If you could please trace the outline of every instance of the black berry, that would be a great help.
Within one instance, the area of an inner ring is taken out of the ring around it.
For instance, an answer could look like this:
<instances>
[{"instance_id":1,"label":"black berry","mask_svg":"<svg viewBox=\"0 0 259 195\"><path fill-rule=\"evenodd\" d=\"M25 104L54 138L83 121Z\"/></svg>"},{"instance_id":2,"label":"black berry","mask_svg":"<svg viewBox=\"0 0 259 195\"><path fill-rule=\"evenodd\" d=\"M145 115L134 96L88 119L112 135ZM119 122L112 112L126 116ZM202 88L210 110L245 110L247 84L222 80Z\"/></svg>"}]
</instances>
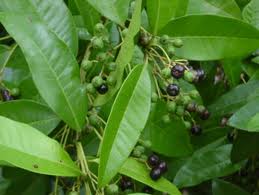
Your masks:
<instances>
[{"instance_id":1,"label":"black berry","mask_svg":"<svg viewBox=\"0 0 259 195\"><path fill-rule=\"evenodd\" d=\"M150 174L151 179L155 181L159 179L160 177L161 179L162 173L162 172L160 168L155 167L155 169L154 167L151 171Z\"/></svg>"},{"instance_id":2,"label":"black berry","mask_svg":"<svg viewBox=\"0 0 259 195\"><path fill-rule=\"evenodd\" d=\"M155 193L154 192L153 188L149 187L150 186L145 186L142 191L143 192L149 194Z\"/></svg>"},{"instance_id":3,"label":"black berry","mask_svg":"<svg viewBox=\"0 0 259 195\"><path fill-rule=\"evenodd\" d=\"M159 165L160 160L158 156L154 154L153 154L149 156L147 162L150 167L155 167Z\"/></svg>"},{"instance_id":4,"label":"black berry","mask_svg":"<svg viewBox=\"0 0 259 195\"><path fill-rule=\"evenodd\" d=\"M3 89L2 91L1 89L1 94L4 101L10 101L14 99L10 94L8 90Z\"/></svg>"},{"instance_id":5,"label":"black berry","mask_svg":"<svg viewBox=\"0 0 259 195\"><path fill-rule=\"evenodd\" d=\"M193 125L191 129L191 133L194 135L201 135L202 131L202 128L198 125Z\"/></svg>"},{"instance_id":6,"label":"black berry","mask_svg":"<svg viewBox=\"0 0 259 195\"><path fill-rule=\"evenodd\" d=\"M196 75L199 82L200 81L204 79L205 78L205 74L204 70L200 68L201 69L197 69L196 71Z\"/></svg>"},{"instance_id":7,"label":"black berry","mask_svg":"<svg viewBox=\"0 0 259 195\"><path fill-rule=\"evenodd\" d=\"M184 66L183 66L176 64L176 65L172 67L171 71L171 75L175 78L178 79L183 77L185 69Z\"/></svg>"},{"instance_id":8,"label":"black berry","mask_svg":"<svg viewBox=\"0 0 259 195\"><path fill-rule=\"evenodd\" d=\"M228 132L227 137L228 141L231 143L235 140L236 136L235 132L231 131L233 132Z\"/></svg>"},{"instance_id":9,"label":"black berry","mask_svg":"<svg viewBox=\"0 0 259 195\"><path fill-rule=\"evenodd\" d=\"M169 84L167 87L166 92L167 90L168 95L172 96L176 96L180 93L180 89L178 85L174 84Z\"/></svg>"},{"instance_id":10,"label":"black berry","mask_svg":"<svg viewBox=\"0 0 259 195\"><path fill-rule=\"evenodd\" d=\"M197 104L194 102L189 103L186 107L186 110L190 112L196 112Z\"/></svg>"},{"instance_id":11,"label":"black berry","mask_svg":"<svg viewBox=\"0 0 259 195\"><path fill-rule=\"evenodd\" d=\"M128 189L133 189L134 185L133 185L132 181L125 177L122 177L121 181L120 179L120 184L119 185L122 191L124 191Z\"/></svg>"},{"instance_id":12,"label":"black berry","mask_svg":"<svg viewBox=\"0 0 259 195\"><path fill-rule=\"evenodd\" d=\"M200 114L200 118L203 120L207 120L210 116L210 113L207 109L205 110Z\"/></svg>"},{"instance_id":13,"label":"black berry","mask_svg":"<svg viewBox=\"0 0 259 195\"><path fill-rule=\"evenodd\" d=\"M167 172L168 168L166 162L165 161L161 161L158 166L158 167L161 171L163 173Z\"/></svg>"},{"instance_id":14,"label":"black berry","mask_svg":"<svg viewBox=\"0 0 259 195\"><path fill-rule=\"evenodd\" d=\"M101 94L103 94L107 93L108 89L108 86L106 84L102 84L102 85L98 87L97 91Z\"/></svg>"}]
</instances>

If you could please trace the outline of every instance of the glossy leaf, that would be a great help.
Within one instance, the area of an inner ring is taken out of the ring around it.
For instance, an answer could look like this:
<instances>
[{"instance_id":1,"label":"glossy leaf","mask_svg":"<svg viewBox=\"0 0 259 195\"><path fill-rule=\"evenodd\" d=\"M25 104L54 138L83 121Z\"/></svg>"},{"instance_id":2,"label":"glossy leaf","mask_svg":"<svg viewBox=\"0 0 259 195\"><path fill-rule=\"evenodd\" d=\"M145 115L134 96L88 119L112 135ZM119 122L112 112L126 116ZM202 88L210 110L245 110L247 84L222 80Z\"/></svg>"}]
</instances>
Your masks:
<instances>
[{"instance_id":1,"label":"glossy leaf","mask_svg":"<svg viewBox=\"0 0 259 195\"><path fill-rule=\"evenodd\" d=\"M2 72L4 67L5 67L8 62L10 57L12 54L13 50L12 48L5 45L0 45L0 72Z\"/></svg>"},{"instance_id":2,"label":"glossy leaf","mask_svg":"<svg viewBox=\"0 0 259 195\"><path fill-rule=\"evenodd\" d=\"M87 0L75 0L75 2L80 13L83 19L84 24L87 30L93 35L94 31L95 24L97 24L100 20L100 14L89 4Z\"/></svg>"},{"instance_id":3,"label":"glossy leaf","mask_svg":"<svg viewBox=\"0 0 259 195\"><path fill-rule=\"evenodd\" d=\"M117 80L115 87L110 89L107 94L98 96L94 103L96 107L104 104L108 102L116 93L119 89L122 83L124 70L126 66L131 60L134 53L134 38L139 31L141 23L140 18L141 20L141 10L142 0L138 0L136 3L135 8L130 25L129 26L127 34L124 40L118 55L116 59L117 69L116 67L115 73Z\"/></svg>"},{"instance_id":4,"label":"glossy leaf","mask_svg":"<svg viewBox=\"0 0 259 195\"><path fill-rule=\"evenodd\" d=\"M219 98L213 104L209 106L209 109L213 115L214 116L221 116L226 115L232 113L236 111L243 106L250 100L255 98L255 97L259 96L259 92L258 88L259 82L257 81L251 81L251 82L244 84L238 86L233 89Z\"/></svg>"},{"instance_id":5,"label":"glossy leaf","mask_svg":"<svg viewBox=\"0 0 259 195\"><path fill-rule=\"evenodd\" d=\"M33 101L27 100L14 100L16 101L12 101L1 103L0 106L0 115L11 119L17 121L29 124L31 126L39 130L45 134L48 134L57 126L60 121L60 119L46 106Z\"/></svg>"},{"instance_id":6,"label":"glossy leaf","mask_svg":"<svg viewBox=\"0 0 259 195\"><path fill-rule=\"evenodd\" d=\"M170 1L166 0L148 0L146 4L147 8L147 12L149 20L149 21L152 31L153 34L156 35L158 31L162 28L174 17L177 10L177 5L178 7L179 0Z\"/></svg>"},{"instance_id":7,"label":"glossy leaf","mask_svg":"<svg viewBox=\"0 0 259 195\"><path fill-rule=\"evenodd\" d=\"M240 169L240 165L231 163L230 156L232 145L224 145L219 147L213 148L200 152L199 150L193 154L193 156L189 159L185 165L183 165L177 173L174 182L178 187L185 187L192 186L196 185L213 178L217 177L221 177L232 173Z\"/></svg>"},{"instance_id":8,"label":"glossy leaf","mask_svg":"<svg viewBox=\"0 0 259 195\"><path fill-rule=\"evenodd\" d=\"M186 15L188 7L189 1L190 0L182 0L180 1L178 0L177 11L176 9L175 17L181 17L185 15Z\"/></svg>"},{"instance_id":9,"label":"glossy leaf","mask_svg":"<svg viewBox=\"0 0 259 195\"><path fill-rule=\"evenodd\" d=\"M168 113L167 108L165 102L160 101L155 104L157 105L152 106L152 111L143 133L145 138L146 139L152 142L151 150L169 157L175 157L186 156L192 153L192 146L190 143L190 138L189 133L185 127L182 119L172 118L169 124L164 123L161 116L162 116Z\"/></svg>"},{"instance_id":10,"label":"glossy leaf","mask_svg":"<svg viewBox=\"0 0 259 195\"><path fill-rule=\"evenodd\" d=\"M192 15L179 18L171 21L161 30L160 34L166 34L172 37L177 37L182 39L184 44L183 47L176 50L176 56L182 57L193 60L199 60L203 61L210 60L214 60L226 58L232 58L246 55L258 48L259 42L259 31L253 27L239 20L231 18L212 15ZM206 28L204 28L204 24L207 24Z\"/></svg>"},{"instance_id":11,"label":"glossy leaf","mask_svg":"<svg viewBox=\"0 0 259 195\"><path fill-rule=\"evenodd\" d=\"M241 18L241 13L240 9L235 1L236 0L227 0L229 1L221 0L189 0L189 3L187 13L188 15L199 14L212 14L226 16L228 17Z\"/></svg>"},{"instance_id":12,"label":"glossy leaf","mask_svg":"<svg viewBox=\"0 0 259 195\"><path fill-rule=\"evenodd\" d=\"M213 180L212 185L212 195L225 195L229 194L242 195L250 195L249 193L237 186L226 181L217 179L218 180Z\"/></svg>"},{"instance_id":13,"label":"glossy leaf","mask_svg":"<svg viewBox=\"0 0 259 195\"><path fill-rule=\"evenodd\" d=\"M243 16L244 20L252 25L258 29L259 29L259 1L257 0L251 0L251 2L247 5L246 6L243 11Z\"/></svg>"},{"instance_id":14,"label":"glossy leaf","mask_svg":"<svg viewBox=\"0 0 259 195\"><path fill-rule=\"evenodd\" d=\"M35 84L38 89L40 94L50 107L54 110L56 114L73 128L80 131L84 123L84 118L86 114L87 104L86 96L80 84L79 69L76 60L70 50L53 32L49 30L45 24L41 22L40 18L30 14L24 15L20 15L16 13L3 12L0 16L1 21L9 33L13 36L20 46L29 65L30 70Z\"/></svg>"},{"instance_id":15,"label":"glossy leaf","mask_svg":"<svg viewBox=\"0 0 259 195\"><path fill-rule=\"evenodd\" d=\"M79 176L81 172L70 158L68 154L66 153L58 142L54 140L49 138L37 130L30 126L26 124L14 121L4 117L0 116L0 121L1 125L0 130L0 146L0 159L12 164L13 165L27 170L33 172L44 174L62 176Z\"/></svg>"},{"instance_id":16,"label":"glossy leaf","mask_svg":"<svg viewBox=\"0 0 259 195\"><path fill-rule=\"evenodd\" d=\"M98 176L98 180L99 186L103 186L107 184L115 175L119 170L130 154L132 150L137 142L140 136L141 132L144 128L149 115L151 100L151 84L148 72L145 66L139 66L141 65L135 67L124 82L114 102L104 133L104 135L101 147L100 162Z\"/></svg>"},{"instance_id":17,"label":"glossy leaf","mask_svg":"<svg viewBox=\"0 0 259 195\"><path fill-rule=\"evenodd\" d=\"M180 191L178 190L174 184L164 178L160 178L158 181L154 181L150 178L149 173L149 171L146 165L142 163L141 163L136 160L132 158L129 158L124 164L121 169L120 172L122 174L132 178L149 186L156 190L173 195L181 195Z\"/></svg>"},{"instance_id":18,"label":"glossy leaf","mask_svg":"<svg viewBox=\"0 0 259 195\"><path fill-rule=\"evenodd\" d=\"M121 25L124 26L124 23L127 18L128 14L128 10L130 2L130 0L122 0L124 1L118 0L108 0L110 1L104 0L87 0L96 10L100 12L100 14Z\"/></svg>"},{"instance_id":19,"label":"glossy leaf","mask_svg":"<svg viewBox=\"0 0 259 195\"><path fill-rule=\"evenodd\" d=\"M40 21L42 23L60 39L72 50L75 55L77 54L78 44L78 40L76 28L72 16L66 6L62 0L54 0L56 1L48 0L43 1L39 0L11 0L13 1L5 0L1 0L0 11L27 15L30 17L37 17Z\"/></svg>"}]
</instances>

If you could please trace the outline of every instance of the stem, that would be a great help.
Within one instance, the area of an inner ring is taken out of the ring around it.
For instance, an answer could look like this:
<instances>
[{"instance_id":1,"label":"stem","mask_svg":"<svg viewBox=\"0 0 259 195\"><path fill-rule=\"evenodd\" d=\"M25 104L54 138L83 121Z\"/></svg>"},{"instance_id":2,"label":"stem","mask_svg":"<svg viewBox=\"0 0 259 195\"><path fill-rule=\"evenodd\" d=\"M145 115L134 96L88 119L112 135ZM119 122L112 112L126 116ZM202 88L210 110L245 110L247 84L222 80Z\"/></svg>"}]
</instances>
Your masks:
<instances>
[{"instance_id":1,"label":"stem","mask_svg":"<svg viewBox=\"0 0 259 195\"><path fill-rule=\"evenodd\" d=\"M6 35L8 36L1 37L0 40L1 41L6 40L12 38L10 35Z\"/></svg>"},{"instance_id":2,"label":"stem","mask_svg":"<svg viewBox=\"0 0 259 195\"><path fill-rule=\"evenodd\" d=\"M155 45L157 44L153 45L154 46L158 47L164 54L166 57L168 61L168 64L172 63L171 62L171 61L168 55L164 49L159 45Z\"/></svg>"}]
</instances>

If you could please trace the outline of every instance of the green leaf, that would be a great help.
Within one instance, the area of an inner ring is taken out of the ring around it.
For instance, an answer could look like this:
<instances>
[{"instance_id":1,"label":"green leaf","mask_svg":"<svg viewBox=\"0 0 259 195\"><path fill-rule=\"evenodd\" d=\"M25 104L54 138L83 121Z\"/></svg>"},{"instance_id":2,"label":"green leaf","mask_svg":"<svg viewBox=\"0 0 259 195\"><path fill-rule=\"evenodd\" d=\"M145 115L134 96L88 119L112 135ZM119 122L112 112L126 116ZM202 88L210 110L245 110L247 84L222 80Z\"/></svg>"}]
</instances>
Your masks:
<instances>
[{"instance_id":1,"label":"green leaf","mask_svg":"<svg viewBox=\"0 0 259 195\"><path fill-rule=\"evenodd\" d=\"M259 154L259 143L258 141L259 137L259 133L250 132L242 131L238 131L238 135L235 141L234 142L233 147L231 153L231 159L233 163L236 163L251 157L256 155Z\"/></svg>"},{"instance_id":2,"label":"green leaf","mask_svg":"<svg viewBox=\"0 0 259 195\"><path fill-rule=\"evenodd\" d=\"M192 146L190 142L190 137L188 132L184 125L183 121L178 118L172 118L169 124L164 123L161 116L162 116L168 113L167 108L165 103L159 100L156 104L152 106L152 111L143 133L144 135L144 139L151 141L152 145L151 147L152 151L171 157L175 157L186 156L192 153Z\"/></svg>"},{"instance_id":3,"label":"green leaf","mask_svg":"<svg viewBox=\"0 0 259 195\"><path fill-rule=\"evenodd\" d=\"M124 1L118 0L108 0L110 1L104 0L87 0L91 6L95 8L96 10L100 12L100 14L121 25L124 26L124 23L127 18L128 14L128 10L130 2L130 0L122 0Z\"/></svg>"},{"instance_id":4,"label":"green leaf","mask_svg":"<svg viewBox=\"0 0 259 195\"><path fill-rule=\"evenodd\" d=\"M14 121L4 117L0 116L0 121L1 125L0 130L0 159L20 168L22 168L32 172L43 174L62 176L79 176L81 173L77 167L57 141L49 138L37 130L30 126L26 124Z\"/></svg>"},{"instance_id":5,"label":"green leaf","mask_svg":"<svg viewBox=\"0 0 259 195\"><path fill-rule=\"evenodd\" d=\"M115 73L117 80L115 87L110 89L107 94L98 96L94 103L96 107L104 104L108 102L116 93L119 89L122 83L124 70L127 64L130 63L134 53L134 38L139 31L141 23L141 10L142 0L137 0L131 22L126 36L124 40L117 58L116 59L117 69L116 67Z\"/></svg>"},{"instance_id":6,"label":"green leaf","mask_svg":"<svg viewBox=\"0 0 259 195\"><path fill-rule=\"evenodd\" d=\"M29 65L30 70L35 84L38 89L40 94L50 107L56 114L73 128L80 131L84 123L87 107L87 100L86 95L80 84L79 71L77 62L70 50L53 32L49 31L46 25L41 22L40 18L30 14L24 15L20 15L17 13L11 13L5 12L0 15L1 21L9 33L13 36L20 46Z\"/></svg>"},{"instance_id":7,"label":"green leaf","mask_svg":"<svg viewBox=\"0 0 259 195\"><path fill-rule=\"evenodd\" d=\"M149 186L156 190L167 193L171 195L181 195L180 191L176 188L177 187L164 178L160 178L158 181L154 181L150 178L149 173L149 171L146 165L142 163L141 163L136 160L132 158L129 158L124 164L121 169L120 172L122 174L132 178Z\"/></svg>"},{"instance_id":8,"label":"green leaf","mask_svg":"<svg viewBox=\"0 0 259 195\"><path fill-rule=\"evenodd\" d=\"M58 124L61 120L46 106L33 101L27 100L14 100L16 101L12 101L1 103L0 106L0 115L11 119L17 121L29 124L31 126L39 130L45 134L49 134Z\"/></svg>"},{"instance_id":9,"label":"green leaf","mask_svg":"<svg viewBox=\"0 0 259 195\"><path fill-rule=\"evenodd\" d=\"M8 62L12 54L14 49L15 49L15 45L14 47L9 47L5 45L0 45L0 71L1 73Z\"/></svg>"},{"instance_id":10,"label":"green leaf","mask_svg":"<svg viewBox=\"0 0 259 195\"><path fill-rule=\"evenodd\" d=\"M231 90L227 93L223 95L216 101L211 105L210 104L209 109L213 115L214 116L221 116L226 115L232 113L236 111L243 106L250 100L255 98L259 96L259 91L258 89L259 81L252 81L245 84L240 85Z\"/></svg>"},{"instance_id":11,"label":"green leaf","mask_svg":"<svg viewBox=\"0 0 259 195\"><path fill-rule=\"evenodd\" d=\"M107 184L115 175L119 170L127 158L137 142L142 130L144 129L149 114L151 102L151 84L148 72L146 66L139 66L141 65L135 67L124 82L116 98L111 111L104 133L104 135L101 147L100 162L98 176L98 180L99 186L103 186Z\"/></svg>"},{"instance_id":12,"label":"green leaf","mask_svg":"<svg viewBox=\"0 0 259 195\"><path fill-rule=\"evenodd\" d=\"M71 14L62 0L54 0L56 1L48 0L43 1L39 0L15 0L11 1L7 0L1 0L0 11L7 12L17 13L19 15L25 15L29 16L28 21L32 16L32 18L37 17L41 23L42 23L54 34L60 39L72 50L75 55L77 54L78 44L78 40L76 28Z\"/></svg>"},{"instance_id":13,"label":"green leaf","mask_svg":"<svg viewBox=\"0 0 259 195\"><path fill-rule=\"evenodd\" d=\"M167 1L169 0L148 0L146 3L148 17L151 28L153 34L156 35L158 31L162 29L175 15L179 1L180 0Z\"/></svg>"},{"instance_id":14,"label":"green leaf","mask_svg":"<svg viewBox=\"0 0 259 195\"><path fill-rule=\"evenodd\" d=\"M228 122L228 126L229 125L235 128L252 132L258 132L259 130L259 109L258 107L259 99L257 98L252 101L251 101L236 112L231 117Z\"/></svg>"},{"instance_id":15,"label":"green leaf","mask_svg":"<svg viewBox=\"0 0 259 195\"><path fill-rule=\"evenodd\" d=\"M259 1L257 0L253 0L248 4L247 4L243 11L243 16L244 20L252 25L258 29L259 29Z\"/></svg>"},{"instance_id":16,"label":"green leaf","mask_svg":"<svg viewBox=\"0 0 259 195\"><path fill-rule=\"evenodd\" d=\"M232 145L228 144L229 145L224 145L219 147L207 149L202 148L203 151L196 151L193 155L180 169L177 173L174 182L178 187L183 187L194 186L203 182L211 179L217 177L221 177L232 173L240 169L240 165L231 163L230 156Z\"/></svg>"},{"instance_id":17,"label":"green leaf","mask_svg":"<svg viewBox=\"0 0 259 195\"><path fill-rule=\"evenodd\" d=\"M229 194L240 195L250 195L250 194L239 187L235 185L230 183L223 180L215 179L217 180L213 180L212 185L212 195L225 195Z\"/></svg>"},{"instance_id":18,"label":"green leaf","mask_svg":"<svg viewBox=\"0 0 259 195\"><path fill-rule=\"evenodd\" d=\"M182 0L180 1L178 0L177 11L176 9L175 17L180 17L186 15L189 2L189 0Z\"/></svg>"},{"instance_id":19,"label":"green leaf","mask_svg":"<svg viewBox=\"0 0 259 195\"><path fill-rule=\"evenodd\" d=\"M97 24L100 20L100 14L94 9L93 8L87 1L88 0L75 0L75 2L80 13L83 19L84 24L86 28L92 35L94 34L94 30L95 24Z\"/></svg>"},{"instance_id":20,"label":"green leaf","mask_svg":"<svg viewBox=\"0 0 259 195\"><path fill-rule=\"evenodd\" d=\"M178 48L176 51L176 55L180 57L186 58L192 60L198 60L202 61L211 60L216 60L226 58L233 58L241 56L245 56L253 51L258 48L259 42L259 31L253 27L248 24L238 20L232 18L224 17L213 15L192 15L183 17L173 20L164 27L160 33L161 34L166 34L172 37L182 38L184 44L182 48ZM206 28L204 28L204 24L206 24Z\"/></svg>"},{"instance_id":21,"label":"green leaf","mask_svg":"<svg viewBox=\"0 0 259 195\"><path fill-rule=\"evenodd\" d=\"M236 0L228 0L227 2L224 0L189 0L189 3L187 13L188 15L203 14L212 14L224 16L237 18L240 19L241 17L241 13L240 9L235 1Z\"/></svg>"}]
</instances>

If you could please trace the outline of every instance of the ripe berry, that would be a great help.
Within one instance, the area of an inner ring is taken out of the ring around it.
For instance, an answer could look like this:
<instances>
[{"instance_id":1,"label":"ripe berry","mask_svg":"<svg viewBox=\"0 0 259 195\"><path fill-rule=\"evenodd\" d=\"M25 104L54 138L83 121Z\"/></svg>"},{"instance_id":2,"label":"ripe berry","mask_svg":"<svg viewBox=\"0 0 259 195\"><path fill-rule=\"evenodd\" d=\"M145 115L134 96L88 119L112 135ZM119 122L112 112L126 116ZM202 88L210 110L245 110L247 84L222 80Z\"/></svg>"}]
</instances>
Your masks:
<instances>
[{"instance_id":1,"label":"ripe berry","mask_svg":"<svg viewBox=\"0 0 259 195\"><path fill-rule=\"evenodd\" d=\"M4 101L10 101L14 99L10 94L8 90L3 89L2 91L1 89L1 94Z\"/></svg>"},{"instance_id":2,"label":"ripe berry","mask_svg":"<svg viewBox=\"0 0 259 195\"><path fill-rule=\"evenodd\" d=\"M155 181L159 179L160 177L161 179L162 173L162 172L160 168L155 167L155 169L154 167L151 171L150 174L151 179Z\"/></svg>"},{"instance_id":3,"label":"ripe berry","mask_svg":"<svg viewBox=\"0 0 259 195\"><path fill-rule=\"evenodd\" d=\"M160 160L158 156L154 154L153 154L149 156L147 162L150 167L155 167L159 164Z\"/></svg>"},{"instance_id":4,"label":"ripe berry","mask_svg":"<svg viewBox=\"0 0 259 195\"><path fill-rule=\"evenodd\" d=\"M128 189L133 189L134 185L133 187L133 184L128 178L124 177L120 180L120 185L119 185L122 191L124 191Z\"/></svg>"},{"instance_id":5,"label":"ripe berry","mask_svg":"<svg viewBox=\"0 0 259 195\"><path fill-rule=\"evenodd\" d=\"M203 69L198 69L196 70L196 74L198 81L199 81L203 80L205 77L205 73Z\"/></svg>"},{"instance_id":6,"label":"ripe berry","mask_svg":"<svg viewBox=\"0 0 259 195\"><path fill-rule=\"evenodd\" d=\"M202 131L202 128L198 125L193 125L190 131L191 131L192 135L198 135L196 136L201 135Z\"/></svg>"},{"instance_id":7,"label":"ripe berry","mask_svg":"<svg viewBox=\"0 0 259 195\"><path fill-rule=\"evenodd\" d=\"M158 166L157 169L158 167L161 171L163 173L167 172L168 169L167 164L165 161L161 161Z\"/></svg>"},{"instance_id":8,"label":"ripe berry","mask_svg":"<svg viewBox=\"0 0 259 195\"><path fill-rule=\"evenodd\" d=\"M107 93L108 89L108 86L105 84L103 84L97 88L97 90L100 94L104 94Z\"/></svg>"},{"instance_id":9,"label":"ripe berry","mask_svg":"<svg viewBox=\"0 0 259 195\"><path fill-rule=\"evenodd\" d=\"M176 64L176 65L172 67L171 71L171 75L175 78L178 79L183 77L185 69L184 66L183 66Z\"/></svg>"},{"instance_id":10,"label":"ripe berry","mask_svg":"<svg viewBox=\"0 0 259 195\"><path fill-rule=\"evenodd\" d=\"M149 187L150 186L145 186L142 190L143 193L151 194L155 192L154 191L153 188Z\"/></svg>"},{"instance_id":11,"label":"ripe berry","mask_svg":"<svg viewBox=\"0 0 259 195\"><path fill-rule=\"evenodd\" d=\"M178 85L174 84L169 84L167 87L166 92L167 90L168 95L172 96L176 96L180 93L180 89Z\"/></svg>"},{"instance_id":12,"label":"ripe berry","mask_svg":"<svg viewBox=\"0 0 259 195\"><path fill-rule=\"evenodd\" d=\"M145 47L148 46L151 40L151 37L145 33L141 33L141 35L139 37L139 44Z\"/></svg>"},{"instance_id":13,"label":"ripe berry","mask_svg":"<svg viewBox=\"0 0 259 195\"><path fill-rule=\"evenodd\" d=\"M205 110L200 114L200 118L203 120L207 120L210 116L210 113L207 109Z\"/></svg>"},{"instance_id":14,"label":"ripe berry","mask_svg":"<svg viewBox=\"0 0 259 195\"><path fill-rule=\"evenodd\" d=\"M195 112L197 107L197 104L194 102L189 103L186 107L186 110L190 112Z\"/></svg>"},{"instance_id":15,"label":"ripe berry","mask_svg":"<svg viewBox=\"0 0 259 195\"><path fill-rule=\"evenodd\" d=\"M183 41L182 40L178 38L178 39L173 40L173 45L178 48L182 47L183 45Z\"/></svg>"},{"instance_id":16,"label":"ripe berry","mask_svg":"<svg viewBox=\"0 0 259 195\"><path fill-rule=\"evenodd\" d=\"M165 67L167 68L162 69L161 73L163 77L163 78L167 79L171 77L171 69L169 67Z\"/></svg>"}]
</instances>

